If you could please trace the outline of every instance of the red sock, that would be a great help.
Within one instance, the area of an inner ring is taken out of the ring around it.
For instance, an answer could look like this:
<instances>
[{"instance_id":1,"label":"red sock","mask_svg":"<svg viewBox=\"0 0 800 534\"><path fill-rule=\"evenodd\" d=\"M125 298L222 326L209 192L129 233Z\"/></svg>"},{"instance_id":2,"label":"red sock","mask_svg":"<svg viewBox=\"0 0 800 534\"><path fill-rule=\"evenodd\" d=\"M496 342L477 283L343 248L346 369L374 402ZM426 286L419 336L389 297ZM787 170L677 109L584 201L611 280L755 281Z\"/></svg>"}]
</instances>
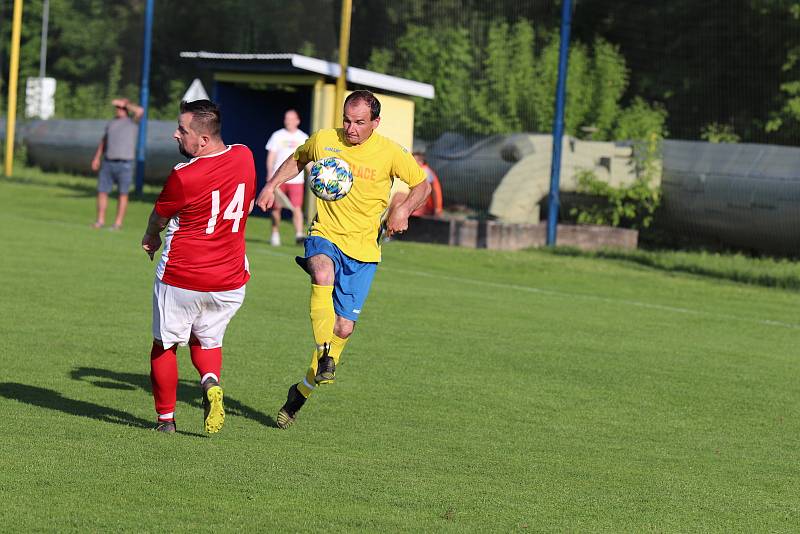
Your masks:
<instances>
[{"instance_id":1,"label":"red sock","mask_svg":"<svg viewBox=\"0 0 800 534\"><path fill-rule=\"evenodd\" d=\"M189 344L190 348L192 362L200 375L201 382L206 375L213 374L219 382L221 375L222 355L222 351L221 347L209 349L203 349L198 342L190 340Z\"/></svg>"},{"instance_id":2,"label":"red sock","mask_svg":"<svg viewBox=\"0 0 800 534\"><path fill-rule=\"evenodd\" d=\"M166 349L154 341L151 351L151 381L155 404L156 413L165 414L174 412L176 403L178 376L178 368L176 354L177 345L174 345L170 348Z\"/></svg>"}]
</instances>

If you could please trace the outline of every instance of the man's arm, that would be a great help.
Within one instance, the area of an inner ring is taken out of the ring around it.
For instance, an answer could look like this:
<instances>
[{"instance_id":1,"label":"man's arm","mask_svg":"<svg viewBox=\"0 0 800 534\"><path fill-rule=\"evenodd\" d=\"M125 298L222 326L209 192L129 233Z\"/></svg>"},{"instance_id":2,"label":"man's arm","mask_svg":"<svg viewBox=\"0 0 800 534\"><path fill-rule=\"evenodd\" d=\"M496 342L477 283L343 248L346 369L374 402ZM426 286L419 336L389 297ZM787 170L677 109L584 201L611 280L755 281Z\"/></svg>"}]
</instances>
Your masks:
<instances>
[{"instance_id":1,"label":"man's arm","mask_svg":"<svg viewBox=\"0 0 800 534\"><path fill-rule=\"evenodd\" d=\"M257 198L256 205L264 211L268 210L274 203L274 192L277 187L294 177L301 172L309 161L302 159L295 160L293 156L289 156L281 165L268 181Z\"/></svg>"},{"instance_id":2,"label":"man's arm","mask_svg":"<svg viewBox=\"0 0 800 534\"><path fill-rule=\"evenodd\" d=\"M133 121L139 122L142 117L144 113L144 108L135 104L129 102L126 106L127 111L133 115Z\"/></svg>"},{"instance_id":3,"label":"man's arm","mask_svg":"<svg viewBox=\"0 0 800 534\"><path fill-rule=\"evenodd\" d=\"M415 186L410 188L410 191L406 198L393 209L389 214L387 221L387 236L391 236L395 233L403 233L408 227L408 218L412 212L422 204L430 193L431 187L426 179Z\"/></svg>"},{"instance_id":4,"label":"man's arm","mask_svg":"<svg viewBox=\"0 0 800 534\"><path fill-rule=\"evenodd\" d=\"M105 134L101 139L99 143L94 156L91 164L91 168L93 172L97 172L101 165L101 159L103 155L105 148L105 143L106 139Z\"/></svg>"},{"instance_id":5,"label":"man's arm","mask_svg":"<svg viewBox=\"0 0 800 534\"><path fill-rule=\"evenodd\" d=\"M112 105L124 107L128 113L133 115L132 117L134 121L138 122L144 114L144 109L141 107L125 98L112 100Z\"/></svg>"},{"instance_id":6,"label":"man's arm","mask_svg":"<svg viewBox=\"0 0 800 534\"><path fill-rule=\"evenodd\" d=\"M152 262L155 253L160 247L162 243L160 236L160 232L165 228L169 220L169 219L159 215L154 208L150 215L145 233L142 239L142 248L150 257Z\"/></svg>"}]
</instances>

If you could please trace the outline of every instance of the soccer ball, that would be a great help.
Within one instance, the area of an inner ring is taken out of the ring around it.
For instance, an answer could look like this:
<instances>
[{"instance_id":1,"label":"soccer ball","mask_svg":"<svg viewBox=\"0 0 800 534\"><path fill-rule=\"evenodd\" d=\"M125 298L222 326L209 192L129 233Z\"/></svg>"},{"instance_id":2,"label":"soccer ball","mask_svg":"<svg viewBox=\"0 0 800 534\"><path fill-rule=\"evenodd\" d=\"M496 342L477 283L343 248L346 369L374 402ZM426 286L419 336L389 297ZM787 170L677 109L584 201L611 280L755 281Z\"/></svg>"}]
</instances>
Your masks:
<instances>
[{"instance_id":1,"label":"soccer ball","mask_svg":"<svg viewBox=\"0 0 800 534\"><path fill-rule=\"evenodd\" d=\"M309 188L319 199L330 201L336 201L346 196L352 187L353 181L353 177L349 166L347 162L339 158L333 157L327 157L314 163L311 169L308 181Z\"/></svg>"}]
</instances>

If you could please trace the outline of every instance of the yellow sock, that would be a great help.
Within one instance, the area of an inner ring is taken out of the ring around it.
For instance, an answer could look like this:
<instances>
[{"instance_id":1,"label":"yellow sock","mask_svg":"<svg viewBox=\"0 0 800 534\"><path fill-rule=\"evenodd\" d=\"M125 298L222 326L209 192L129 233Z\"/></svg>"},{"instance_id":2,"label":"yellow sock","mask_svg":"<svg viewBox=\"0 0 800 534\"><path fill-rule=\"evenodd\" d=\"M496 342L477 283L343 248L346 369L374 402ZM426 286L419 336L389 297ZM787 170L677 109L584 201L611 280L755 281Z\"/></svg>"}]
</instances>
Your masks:
<instances>
[{"instance_id":1,"label":"yellow sock","mask_svg":"<svg viewBox=\"0 0 800 534\"><path fill-rule=\"evenodd\" d=\"M297 389L307 400L313 390L313 389L308 387L305 382L306 381L302 381L297 384Z\"/></svg>"},{"instance_id":2,"label":"yellow sock","mask_svg":"<svg viewBox=\"0 0 800 534\"><path fill-rule=\"evenodd\" d=\"M315 379L318 366L319 351L316 348L312 353L311 362L309 367L303 380L297 384L297 388L304 397L308 398L316 387Z\"/></svg>"},{"instance_id":3,"label":"yellow sock","mask_svg":"<svg viewBox=\"0 0 800 534\"><path fill-rule=\"evenodd\" d=\"M324 286L312 284L310 300L310 315L314 340L317 347L321 347L326 343L331 344L335 337L333 333L335 318L332 295L334 286ZM304 397L308 398L316 386L315 379L317 368L317 361L320 355L320 349L315 349L312 354L310 365L303 380L297 384L297 388Z\"/></svg>"},{"instance_id":4,"label":"yellow sock","mask_svg":"<svg viewBox=\"0 0 800 534\"><path fill-rule=\"evenodd\" d=\"M340 358L345 346L350 338L341 338L334 334L331 339L330 344L329 354L333 359L335 364L338 365Z\"/></svg>"},{"instance_id":5,"label":"yellow sock","mask_svg":"<svg viewBox=\"0 0 800 534\"><path fill-rule=\"evenodd\" d=\"M333 333L335 318L332 295L333 291L333 286L322 286L312 284L310 300L310 315L314 339L317 346L320 346L325 343L330 343Z\"/></svg>"}]
</instances>

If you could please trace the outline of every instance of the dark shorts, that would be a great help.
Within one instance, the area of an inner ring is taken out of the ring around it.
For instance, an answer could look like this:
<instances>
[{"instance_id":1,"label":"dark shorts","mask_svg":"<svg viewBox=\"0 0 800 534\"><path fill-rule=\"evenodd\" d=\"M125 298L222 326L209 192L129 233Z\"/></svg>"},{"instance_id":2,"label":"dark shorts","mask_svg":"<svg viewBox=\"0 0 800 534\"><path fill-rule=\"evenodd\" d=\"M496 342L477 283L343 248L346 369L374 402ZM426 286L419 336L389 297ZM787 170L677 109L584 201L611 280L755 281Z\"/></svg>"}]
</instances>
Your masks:
<instances>
[{"instance_id":1,"label":"dark shorts","mask_svg":"<svg viewBox=\"0 0 800 534\"><path fill-rule=\"evenodd\" d=\"M327 255L333 261L335 272L333 298L335 311L337 315L353 321L357 321L369 292L378 264L371 262L361 262L346 255L335 245L327 239L317 236L310 236L305 241L305 255L306 259L319 254Z\"/></svg>"},{"instance_id":2,"label":"dark shorts","mask_svg":"<svg viewBox=\"0 0 800 534\"><path fill-rule=\"evenodd\" d=\"M98 192L107 193L111 193L116 182L120 194L128 194L132 183L134 164L134 160L112 160L104 159L101 164L98 179Z\"/></svg>"}]
</instances>

